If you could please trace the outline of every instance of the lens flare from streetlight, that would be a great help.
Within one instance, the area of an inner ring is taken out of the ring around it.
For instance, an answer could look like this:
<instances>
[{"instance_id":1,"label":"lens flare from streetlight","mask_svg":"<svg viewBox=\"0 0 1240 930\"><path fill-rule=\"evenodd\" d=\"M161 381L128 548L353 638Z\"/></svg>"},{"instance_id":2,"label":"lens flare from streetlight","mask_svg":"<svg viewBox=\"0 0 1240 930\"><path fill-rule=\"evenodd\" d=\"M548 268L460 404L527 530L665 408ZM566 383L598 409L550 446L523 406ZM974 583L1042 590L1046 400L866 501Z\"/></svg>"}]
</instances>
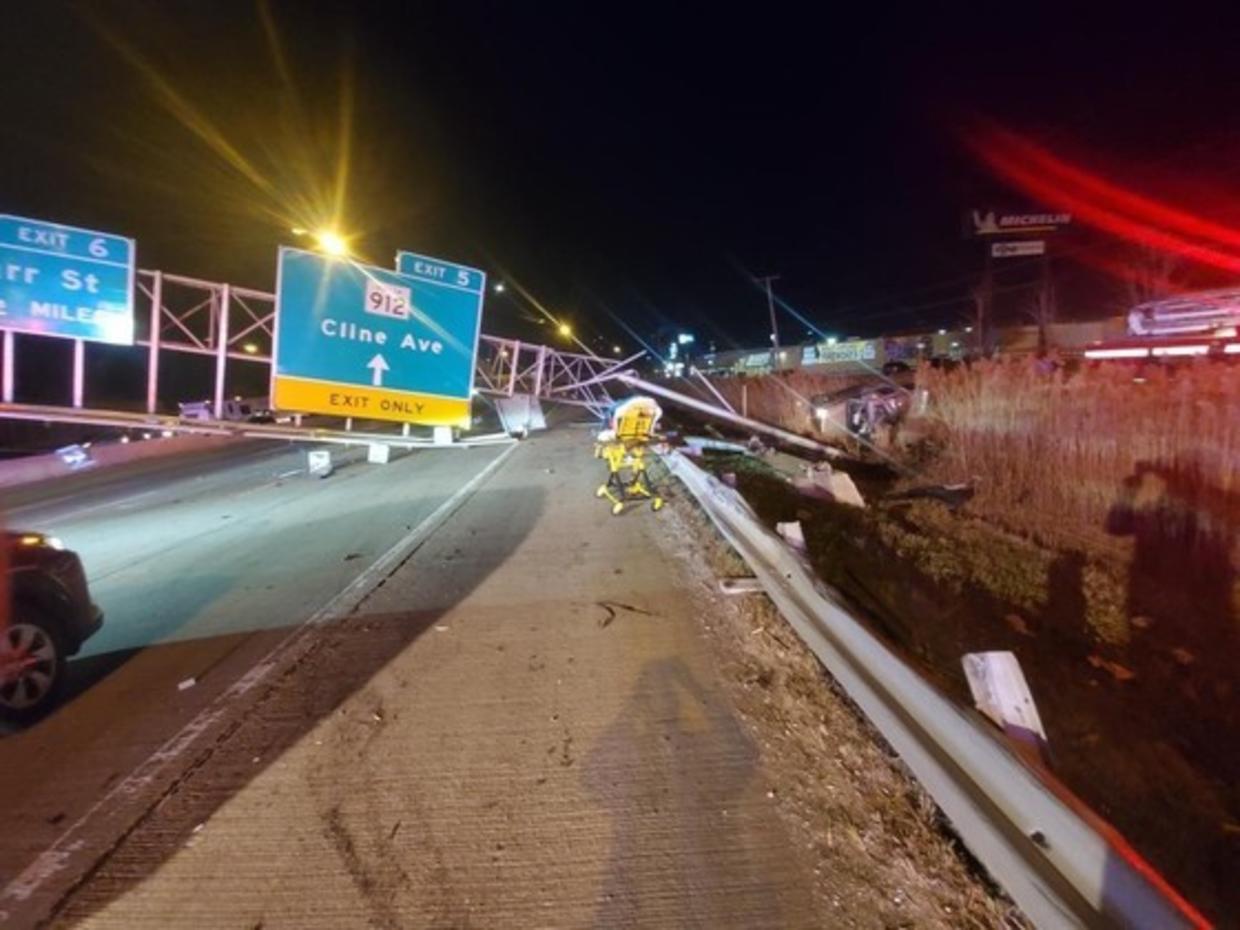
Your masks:
<instances>
[{"instance_id":1,"label":"lens flare from streetlight","mask_svg":"<svg viewBox=\"0 0 1240 930\"><path fill-rule=\"evenodd\" d=\"M249 221L256 212L266 224L293 229L294 235L308 237L316 249L337 257L355 256L354 247L367 230L354 229L351 238L334 231L346 227L346 204L357 169L353 137L355 89L352 47L342 51L337 89L333 97L317 82L313 111L307 107L307 88L300 87L268 0L261 0L255 6L266 43L270 69L276 76L269 96L283 117L258 138L248 131L249 120L263 111L249 112L245 105L224 109L216 99L195 96L161 68L157 58L131 39L126 30L94 10L84 13L88 23L141 80L142 86L158 106L227 170L220 173L223 183L211 191L214 206ZM134 134L146 148L154 148L156 139ZM172 178L151 178L171 188ZM321 226L334 232L330 238L315 230ZM190 156L202 157L196 147Z\"/></svg>"},{"instance_id":2,"label":"lens flare from streetlight","mask_svg":"<svg viewBox=\"0 0 1240 930\"><path fill-rule=\"evenodd\" d=\"M315 232L315 240L319 250L330 256L341 257L348 255L349 251L347 240L336 231L328 229L321 229Z\"/></svg>"}]
</instances>

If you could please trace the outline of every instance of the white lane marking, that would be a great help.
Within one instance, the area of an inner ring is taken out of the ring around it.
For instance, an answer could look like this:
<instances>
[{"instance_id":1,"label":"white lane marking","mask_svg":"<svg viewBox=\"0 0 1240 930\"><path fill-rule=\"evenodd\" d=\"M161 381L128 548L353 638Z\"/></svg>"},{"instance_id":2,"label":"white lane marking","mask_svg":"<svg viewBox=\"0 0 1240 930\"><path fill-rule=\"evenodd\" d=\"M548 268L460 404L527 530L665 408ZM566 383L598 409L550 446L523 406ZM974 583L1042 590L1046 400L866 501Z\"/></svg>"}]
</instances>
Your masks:
<instances>
[{"instance_id":1,"label":"white lane marking","mask_svg":"<svg viewBox=\"0 0 1240 930\"><path fill-rule=\"evenodd\" d=\"M275 475L275 480L282 480L301 473L302 469L298 468Z\"/></svg>"},{"instance_id":2,"label":"white lane marking","mask_svg":"<svg viewBox=\"0 0 1240 930\"><path fill-rule=\"evenodd\" d=\"M54 522L60 525L71 522L85 515L101 510L111 508L122 508L135 502L162 493L165 489L156 489L118 499L109 500L57 514L54 506L49 507L43 504L35 504L16 508L10 511L10 516L27 512L35 512L46 511L50 514L56 514Z\"/></svg>"},{"instance_id":3,"label":"white lane marking","mask_svg":"<svg viewBox=\"0 0 1240 930\"><path fill-rule=\"evenodd\" d=\"M311 630L327 621L345 616L359 605L383 579L424 543L482 483L488 479L520 445L512 444L360 574L349 584L274 647L268 654L77 819L21 873L0 891L0 901L26 902L47 880L69 867L71 855L85 847L85 840L74 838L100 810L132 797L154 781L163 767L186 751L223 716L230 704L260 683L278 666L283 654ZM7 923L10 914L0 909L0 924Z\"/></svg>"},{"instance_id":4,"label":"white lane marking","mask_svg":"<svg viewBox=\"0 0 1240 930\"><path fill-rule=\"evenodd\" d=\"M286 455L288 450L268 447L256 450L232 450L235 454L222 459L219 467L198 475L161 474L165 469L158 469L150 474L125 475L120 472L127 467L144 464L141 460L107 467L103 472L115 470L117 482L151 479L166 480L165 486L143 494L159 493L170 490L179 482L198 482L225 472L247 467L256 463L262 458ZM9 510L9 514L52 509L77 498L81 492L72 492L62 495L18 505ZM0 487L0 496L22 490L22 485ZM196 458L182 465L215 464L203 458ZM102 487L86 490L86 495L96 491L109 492L106 482ZM113 502L108 500L90 509L111 506ZM167 460L153 459L148 461L158 464ZM171 467L166 471L175 472L175 468ZM121 498L122 503L130 498Z\"/></svg>"},{"instance_id":5,"label":"white lane marking","mask_svg":"<svg viewBox=\"0 0 1240 930\"><path fill-rule=\"evenodd\" d=\"M228 472L248 467L256 463L252 460L272 455L270 450L263 450L259 455L246 456L247 460L239 460L221 469L202 475L175 477L169 482L157 488L117 499L110 499L61 513L56 512L56 507L73 499L73 494L44 501L21 505L10 510L8 515L11 523L14 515L25 513L36 514L43 513L43 517L36 517L36 522L51 523L61 526L95 512L112 508L124 509L141 500L161 495L167 495L170 504L176 502L177 484L182 481L196 483L223 475ZM250 486L241 490L254 488ZM256 487L264 487L265 483ZM286 454L281 450L280 455Z\"/></svg>"}]
</instances>

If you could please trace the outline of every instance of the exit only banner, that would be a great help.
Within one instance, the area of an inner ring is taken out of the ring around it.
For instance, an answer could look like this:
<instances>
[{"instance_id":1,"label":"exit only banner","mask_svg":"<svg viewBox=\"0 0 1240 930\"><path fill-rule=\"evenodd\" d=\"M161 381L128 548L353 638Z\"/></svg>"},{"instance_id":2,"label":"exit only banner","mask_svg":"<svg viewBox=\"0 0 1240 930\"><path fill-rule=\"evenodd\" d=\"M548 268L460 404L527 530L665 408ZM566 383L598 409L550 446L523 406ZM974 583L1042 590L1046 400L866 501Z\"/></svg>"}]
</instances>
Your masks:
<instances>
[{"instance_id":1,"label":"exit only banner","mask_svg":"<svg viewBox=\"0 0 1240 930\"><path fill-rule=\"evenodd\" d=\"M321 413L335 416L390 420L427 425L467 427L470 423L471 407L468 400L450 398L370 387L346 386L336 383L281 376L274 382L273 405L276 409Z\"/></svg>"}]
</instances>

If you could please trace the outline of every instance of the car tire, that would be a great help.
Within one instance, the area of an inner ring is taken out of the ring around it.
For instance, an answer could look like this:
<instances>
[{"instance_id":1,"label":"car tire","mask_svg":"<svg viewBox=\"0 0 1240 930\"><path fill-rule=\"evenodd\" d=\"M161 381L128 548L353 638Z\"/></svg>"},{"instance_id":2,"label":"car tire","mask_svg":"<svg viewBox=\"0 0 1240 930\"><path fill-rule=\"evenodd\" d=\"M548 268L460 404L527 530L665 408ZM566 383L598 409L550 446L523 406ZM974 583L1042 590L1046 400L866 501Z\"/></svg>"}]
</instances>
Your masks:
<instances>
[{"instance_id":1,"label":"car tire","mask_svg":"<svg viewBox=\"0 0 1240 930\"><path fill-rule=\"evenodd\" d=\"M24 667L14 675L0 679L0 718L12 723L24 724L38 719L54 707L65 686L67 675L66 645L59 624L37 608L16 603L7 628L0 630L0 674L11 664L24 662Z\"/></svg>"}]
</instances>

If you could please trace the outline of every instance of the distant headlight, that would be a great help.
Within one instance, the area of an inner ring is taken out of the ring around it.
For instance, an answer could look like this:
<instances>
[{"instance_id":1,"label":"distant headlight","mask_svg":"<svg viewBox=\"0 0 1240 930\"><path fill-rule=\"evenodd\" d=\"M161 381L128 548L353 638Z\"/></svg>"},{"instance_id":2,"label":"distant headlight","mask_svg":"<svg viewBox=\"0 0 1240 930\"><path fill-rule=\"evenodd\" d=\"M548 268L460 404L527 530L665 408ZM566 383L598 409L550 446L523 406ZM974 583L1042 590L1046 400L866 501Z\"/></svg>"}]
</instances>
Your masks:
<instances>
[{"instance_id":1,"label":"distant headlight","mask_svg":"<svg viewBox=\"0 0 1240 930\"><path fill-rule=\"evenodd\" d=\"M31 547L45 547L60 551L63 551L65 547L63 543L59 538L42 534L32 534L22 535L18 541L19 545Z\"/></svg>"}]
</instances>

